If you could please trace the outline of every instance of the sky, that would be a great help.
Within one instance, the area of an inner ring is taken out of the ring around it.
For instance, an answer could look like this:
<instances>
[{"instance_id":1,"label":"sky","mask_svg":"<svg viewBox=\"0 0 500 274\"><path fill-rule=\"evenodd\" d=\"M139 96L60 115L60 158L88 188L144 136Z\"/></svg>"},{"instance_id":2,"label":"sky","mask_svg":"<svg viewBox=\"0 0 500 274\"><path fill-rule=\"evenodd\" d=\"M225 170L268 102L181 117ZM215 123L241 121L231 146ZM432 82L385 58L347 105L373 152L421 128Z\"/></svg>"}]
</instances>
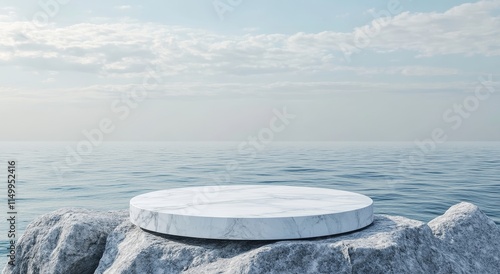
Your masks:
<instances>
[{"instance_id":1,"label":"sky","mask_svg":"<svg viewBox=\"0 0 500 274\"><path fill-rule=\"evenodd\" d=\"M500 141L500 1L412 1L408 0L368 1L223 0L115 1L74 1L70 0L20 1L0 1L0 141L72 141L97 139L107 141L240 141L255 137L262 141L417 141L437 139L444 141Z\"/></svg>"}]
</instances>

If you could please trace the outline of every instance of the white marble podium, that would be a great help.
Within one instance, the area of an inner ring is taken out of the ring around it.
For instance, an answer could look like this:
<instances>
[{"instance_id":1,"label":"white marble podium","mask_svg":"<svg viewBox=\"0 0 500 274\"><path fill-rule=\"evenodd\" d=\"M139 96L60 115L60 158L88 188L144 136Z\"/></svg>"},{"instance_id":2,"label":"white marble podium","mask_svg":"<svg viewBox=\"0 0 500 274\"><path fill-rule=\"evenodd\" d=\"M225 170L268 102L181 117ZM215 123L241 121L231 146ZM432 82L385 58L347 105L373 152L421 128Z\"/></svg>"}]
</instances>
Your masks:
<instances>
[{"instance_id":1,"label":"white marble podium","mask_svg":"<svg viewBox=\"0 0 500 274\"><path fill-rule=\"evenodd\" d=\"M274 185L225 185L215 186L177 188L152 192L136 196L130 200L130 218L132 223L144 229L155 232L180 236L213 239L248 240L274 240L307 238L338 234L359 229L369 225L373 220L373 202L369 197L356 193L331 189Z\"/></svg>"}]
</instances>

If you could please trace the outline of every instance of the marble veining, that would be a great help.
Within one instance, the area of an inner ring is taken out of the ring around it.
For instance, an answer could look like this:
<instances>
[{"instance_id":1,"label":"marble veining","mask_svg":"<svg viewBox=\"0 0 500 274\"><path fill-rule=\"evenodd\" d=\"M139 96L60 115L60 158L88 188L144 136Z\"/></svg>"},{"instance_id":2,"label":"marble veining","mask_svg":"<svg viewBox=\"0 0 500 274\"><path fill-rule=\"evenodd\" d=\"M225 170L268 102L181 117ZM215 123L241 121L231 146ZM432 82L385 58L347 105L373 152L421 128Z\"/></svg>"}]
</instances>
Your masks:
<instances>
[{"instance_id":1,"label":"marble veining","mask_svg":"<svg viewBox=\"0 0 500 274\"><path fill-rule=\"evenodd\" d=\"M369 197L356 193L332 189L290 186L250 185L226 185L222 186L206 186L179 188L157 191L139 195L130 200L130 220L136 225L147 230L172 235L201 238L243 240L273 240L306 238L330 235L356 230L371 224L373 220L373 202Z\"/></svg>"}]
</instances>

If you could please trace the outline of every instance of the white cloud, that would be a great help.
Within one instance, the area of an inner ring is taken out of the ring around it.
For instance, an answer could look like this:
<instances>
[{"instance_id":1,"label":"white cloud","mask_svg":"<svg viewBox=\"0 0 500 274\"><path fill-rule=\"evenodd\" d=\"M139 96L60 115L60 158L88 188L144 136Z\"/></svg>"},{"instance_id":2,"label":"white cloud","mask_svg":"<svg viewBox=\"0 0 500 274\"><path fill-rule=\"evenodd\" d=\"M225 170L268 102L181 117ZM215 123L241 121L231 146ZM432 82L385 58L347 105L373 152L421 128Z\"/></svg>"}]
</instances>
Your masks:
<instances>
[{"instance_id":1,"label":"white cloud","mask_svg":"<svg viewBox=\"0 0 500 274\"><path fill-rule=\"evenodd\" d=\"M51 83L55 82L55 78L48 78L44 80L43 79L42 83Z\"/></svg>"},{"instance_id":2,"label":"white cloud","mask_svg":"<svg viewBox=\"0 0 500 274\"><path fill-rule=\"evenodd\" d=\"M12 7L0 7L0 22L7 22L14 21L18 19L17 11L16 8Z\"/></svg>"},{"instance_id":3,"label":"white cloud","mask_svg":"<svg viewBox=\"0 0 500 274\"><path fill-rule=\"evenodd\" d=\"M268 91L281 88L276 82L304 81L300 77L311 76L314 88L296 84L284 85L290 90L311 88L319 92L330 90L362 90L399 89L399 85L376 83L331 84L325 85L329 73L353 72L359 75L381 75L426 76L459 75L461 70L452 67L424 66L357 67L345 64L340 45L352 43L360 32L373 30L374 22L348 33L328 31L317 33L273 34L257 34L249 30L243 35L224 35L196 29L150 23L142 23L132 20L116 22L109 19L96 23L85 23L66 26L51 25L41 29L26 21L0 22L0 61L3 66L14 66L29 70L58 72L71 71L90 73L100 76L122 78L125 83L132 77L140 77L145 74L147 66L160 66L163 76L173 76L185 80L188 84L165 88L190 92L203 92L225 90L225 86L212 85L211 82L221 81L228 82L240 80L240 86L229 85L231 89ZM442 13L414 13L404 12L389 19L376 35L370 38L367 46L361 49L370 52L391 52L401 50L412 51L417 56L430 56L450 54L491 56L500 55L499 39L500 35L500 17L492 13L500 7L500 1L481 1L460 5ZM244 78L259 79L268 79L259 84L264 88L245 84ZM3 8L0 14L9 14L10 18L16 18L13 10ZM200 79L200 89L189 85L192 79ZM127 10L132 6L118 6L117 8ZM431 89L448 88L427 86Z\"/></svg>"},{"instance_id":4,"label":"white cloud","mask_svg":"<svg viewBox=\"0 0 500 274\"><path fill-rule=\"evenodd\" d=\"M498 42L500 35L500 19L498 12L500 5L500 1L496 0L491 1L487 0L463 4L442 13L416 13L404 12L395 16L387 21L387 25L381 27L379 33L372 38L368 47L377 51L384 51L407 50L418 52L420 56L428 57L430 56L452 54L469 55L500 56L500 46ZM374 29L374 21L371 25L363 26L360 30L367 33Z\"/></svg>"},{"instance_id":5,"label":"white cloud","mask_svg":"<svg viewBox=\"0 0 500 274\"><path fill-rule=\"evenodd\" d=\"M135 9L140 9L144 6L140 5L120 5L118 6L114 6L114 10L115 8L116 10L124 12L129 11Z\"/></svg>"},{"instance_id":6,"label":"white cloud","mask_svg":"<svg viewBox=\"0 0 500 274\"><path fill-rule=\"evenodd\" d=\"M253 27L249 27L241 29L245 32L251 33L256 32L260 29L259 28Z\"/></svg>"},{"instance_id":7,"label":"white cloud","mask_svg":"<svg viewBox=\"0 0 500 274\"><path fill-rule=\"evenodd\" d=\"M122 10L123 11L132 9L132 6L130 5L121 5L119 6L115 6L114 8L118 10Z\"/></svg>"},{"instance_id":8,"label":"white cloud","mask_svg":"<svg viewBox=\"0 0 500 274\"><path fill-rule=\"evenodd\" d=\"M397 75L410 76L434 76L457 75L460 73L460 70L455 68L438 67L424 66L391 66L387 67L339 67L339 70L348 70L353 71L360 75L379 74Z\"/></svg>"},{"instance_id":9,"label":"white cloud","mask_svg":"<svg viewBox=\"0 0 500 274\"><path fill-rule=\"evenodd\" d=\"M442 82L421 82L405 83L370 82L369 81L318 81L314 82L286 81L280 81L265 83L247 83L235 82L217 83L195 82L170 82L146 89L148 99L162 99L175 97L198 96L227 98L231 96L247 95L256 96L277 96L284 95L287 99L291 96L314 95L324 95L342 93L363 92L367 93L388 92L403 92L408 93L425 91L461 93L474 90L474 86L469 82L464 81ZM39 87L35 90L27 89L14 89L7 87L0 87L0 97L4 99L8 98L23 100L29 98L33 99L33 94L38 94L37 99L43 101L50 101L81 102L87 100L105 100L118 99L130 96L134 93L141 95L143 90L140 84L104 84L70 88L59 88ZM55 80L53 78L49 78L42 82L47 84Z\"/></svg>"},{"instance_id":10,"label":"white cloud","mask_svg":"<svg viewBox=\"0 0 500 274\"><path fill-rule=\"evenodd\" d=\"M350 43L356 39L356 32L342 33L327 31L319 33L273 34L247 34L239 36L219 35L201 30L176 27L147 23L129 22L90 24L79 24L63 27L48 27L40 30L27 22L0 23L2 37L6 38L0 42L1 47L15 49L0 55L1 60L9 64L42 68L42 63L52 70L79 70L109 75L113 74L141 72L147 64L162 63L171 74L191 73L200 74L223 74L238 75L284 73L307 71L335 71L342 58L342 53L339 47L342 43ZM423 57L442 54L479 54L487 56L500 55L500 47L496 38L500 36L500 18L490 15L491 10L500 7L500 1L483 1L459 6L442 13L402 13L391 19L386 26L381 29L378 35L374 35L366 49L378 51L413 50ZM406 75L419 75L426 72L409 69L401 72ZM363 26L356 31L369 31L371 26ZM21 38L22 34L29 39Z\"/></svg>"}]
</instances>

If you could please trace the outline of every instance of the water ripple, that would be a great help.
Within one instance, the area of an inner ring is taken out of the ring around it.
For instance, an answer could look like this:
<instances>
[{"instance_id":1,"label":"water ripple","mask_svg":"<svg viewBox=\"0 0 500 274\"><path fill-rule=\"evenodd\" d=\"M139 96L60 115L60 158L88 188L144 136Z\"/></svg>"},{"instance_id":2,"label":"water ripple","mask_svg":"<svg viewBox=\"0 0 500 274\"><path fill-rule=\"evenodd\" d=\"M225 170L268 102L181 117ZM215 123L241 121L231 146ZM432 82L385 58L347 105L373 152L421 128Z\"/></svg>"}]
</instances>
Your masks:
<instances>
[{"instance_id":1,"label":"water ripple","mask_svg":"<svg viewBox=\"0 0 500 274\"><path fill-rule=\"evenodd\" d=\"M17 158L19 179L18 183L19 199L20 232L37 216L62 207L78 206L103 210L128 208L129 201L133 196L151 191L174 187L217 184L280 184L325 187L359 192L370 196L374 200L376 213L393 214L428 221L441 214L452 205L461 201L468 201L476 204L499 225L500 223L500 208L498 204L500 197L500 143L445 144L426 156L423 162L410 165L403 170L399 167L416 147L409 144L361 144L273 143L253 158L238 154L237 144L231 143L183 143L106 143L95 149L94 154L84 156L82 163L69 167L64 164L67 156L64 143L0 143L0 163ZM64 171L61 178L54 166ZM235 168L227 168L234 162L239 163Z\"/></svg>"}]
</instances>

